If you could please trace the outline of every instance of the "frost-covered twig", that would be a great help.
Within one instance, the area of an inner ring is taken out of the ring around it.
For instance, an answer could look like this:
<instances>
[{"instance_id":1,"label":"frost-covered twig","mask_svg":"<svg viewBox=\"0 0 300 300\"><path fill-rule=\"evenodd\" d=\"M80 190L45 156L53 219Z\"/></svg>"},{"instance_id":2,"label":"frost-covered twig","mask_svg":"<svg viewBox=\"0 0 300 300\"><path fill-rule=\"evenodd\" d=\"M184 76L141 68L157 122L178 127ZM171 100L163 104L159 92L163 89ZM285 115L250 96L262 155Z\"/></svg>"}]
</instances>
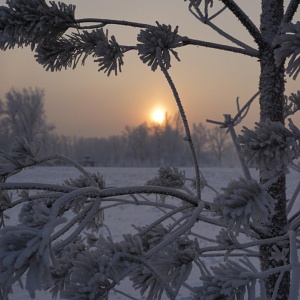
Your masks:
<instances>
[{"instance_id":1,"label":"frost-covered twig","mask_svg":"<svg viewBox=\"0 0 300 300\"><path fill-rule=\"evenodd\" d=\"M286 10L283 18L282 21L281 25L285 24L283 23L287 23L291 22L297 10L300 3L300 0L290 0L290 1Z\"/></svg>"},{"instance_id":2,"label":"frost-covered twig","mask_svg":"<svg viewBox=\"0 0 300 300\"><path fill-rule=\"evenodd\" d=\"M257 56L259 52L255 49L235 38L231 35L230 35L226 32L217 26L213 23L212 23L210 19L206 19L199 8L195 6L189 6L189 11L200 21L204 24L207 25L215 31L220 35L228 40L233 43L241 47L242 48L236 48L236 50L241 49L243 49L249 53L256 53ZM193 8L196 10L197 14L191 9ZM250 55L242 52L237 52L243 54ZM228 51L232 51L229 48L228 49ZM223 8L227 8L226 6Z\"/></svg>"},{"instance_id":3,"label":"frost-covered twig","mask_svg":"<svg viewBox=\"0 0 300 300\"><path fill-rule=\"evenodd\" d=\"M198 207L196 207L189 221L179 229L173 234L172 234L165 239L159 244L150 249L144 256L148 258L154 255L154 254L162 249L171 243L179 237L185 233L191 228L192 228L194 224L198 221L198 217L203 209L203 203L199 201Z\"/></svg>"},{"instance_id":4,"label":"frost-covered twig","mask_svg":"<svg viewBox=\"0 0 300 300\"><path fill-rule=\"evenodd\" d=\"M215 49L231 52L242 54L252 57L258 57L259 54L257 50L246 50L242 48L235 47L226 45L224 45L217 43L208 42L185 37L181 40L183 41L183 45L192 45L205 47Z\"/></svg>"},{"instance_id":5,"label":"frost-covered twig","mask_svg":"<svg viewBox=\"0 0 300 300\"><path fill-rule=\"evenodd\" d=\"M238 250L242 250L246 248L256 247L261 245L270 244L280 241L284 241L288 239L288 234L284 234L284 235L275 238L271 238L260 240L256 240L252 242L233 244L235 245L226 245L210 246L204 247L198 250L200 255L207 252L219 251Z\"/></svg>"},{"instance_id":6,"label":"frost-covered twig","mask_svg":"<svg viewBox=\"0 0 300 300\"><path fill-rule=\"evenodd\" d=\"M80 233L84 230L89 222L91 222L92 217L96 214L99 207L101 203L101 198L96 198L94 202L90 204L89 209L88 209L86 214L83 218L79 225L68 237L61 241L59 241L57 245L54 246L58 248L64 247L64 246L70 243L75 239L77 238ZM62 234L62 232L59 233Z\"/></svg>"},{"instance_id":7,"label":"frost-covered twig","mask_svg":"<svg viewBox=\"0 0 300 300\"><path fill-rule=\"evenodd\" d=\"M157 48L156 52L157 50L156 56L161 69L167 80L170 87L172 91L182 119L184 125L185 133L186 136L185 139L188 143L190 148L193 160L196 177L196 183L197 197L198 201L201 201L201 178L200 174L198 161L193 142L187 118L186 117L185 111L178 93L173 81L161 59L161 49Z\"/></svg>"},{"instance_id":8,"label":"frost-covered twig","mask_svg":"<svg viewBox=\"0 0 300 300\"><path fill-rule=\"evenodd\" d=\"M300 181L297 185L297 186L293 194L288 203L286 210L287 210L287 214L289 214L291 211L295 202L300 191Z\"/></svg>"},{"instance_id":9,"label":"frost-covered twig","mask_svg":"<svg viewBox=\"0 0 300 300\"><path fill-rule=\"evenodd\" d=\"M263 40L260 32L256 26L250 19L244 11L237 5L235 1L231 0L221 0L226 7L232 12L247 30L252 36L257 44L260 45L258 46L263 45Z\"/></svg>"}]
</instances>

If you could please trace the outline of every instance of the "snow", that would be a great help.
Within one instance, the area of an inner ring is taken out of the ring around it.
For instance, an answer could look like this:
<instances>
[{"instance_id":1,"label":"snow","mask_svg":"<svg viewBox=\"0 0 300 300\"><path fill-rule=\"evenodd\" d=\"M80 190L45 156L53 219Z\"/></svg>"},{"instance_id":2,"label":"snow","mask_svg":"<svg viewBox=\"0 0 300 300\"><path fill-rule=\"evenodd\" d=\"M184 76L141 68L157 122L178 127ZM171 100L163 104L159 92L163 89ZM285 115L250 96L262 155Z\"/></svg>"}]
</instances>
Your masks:
<instances>
[{"instance_id":1,"label":"snow","mask_svg":"<svg viewBox=\"0 0 300 300\"><path fill-rule=\"evenodd\" d=\"M131 224L139 225L148 224L161 214L153 207L145 207L128 205L115 208L110 210L105 213L105 223L111 231L112 235L115 240L121 239L122 235L129 232L134 232ZM144 185L146 181L154 177L157 173L158 168L86 168L92 172L98 172L104 175L106 186ZM18 174L9 180L11 182L28 182L51 183L60 183L66 179L73 178L79 175L78 171L71 167L37 167L30 168ZM208 183L219 191L221 187L226 187L229 181L242 177L242 170L238 168L203 168L202 171ZM293 190L298 184L298 173L292 170L288 176L288 188L287 190L288 198L291 197ZM14 292L10 297L11 300L26 300L30 299L28 292L21 289L18 283L14 287ZM125 280L120 286L116 286L118 290L123 290L140 299L142 298L138 293L132 289L129 281ZM202 196L204 200L212 201L214 194L211 190L204 189ZM17 221L17 211L9 211L10 219L7 224L15 224ZM50 295L42 292L36 294L36 299L40 299L47 300L52 299ZM187 177L194 178L194 170L191 168L179 168L185 171ZM109 300L125 299L127 298L119 294L111 293ZM177 299L188 299L189 292L183 290ZM193 278L195 284L199 284L199 277L196 273ZM203 229L203 222L200 228L193 229L203 231L207 234L208 227ZM251 168L251 175L257 179L257 171ZM211 232L211 237L215 236L218 232ZM103 229L103 235L107 235L106 229ZM299 204L294 205L298 208Z\"/></svg>"}]
</instances>

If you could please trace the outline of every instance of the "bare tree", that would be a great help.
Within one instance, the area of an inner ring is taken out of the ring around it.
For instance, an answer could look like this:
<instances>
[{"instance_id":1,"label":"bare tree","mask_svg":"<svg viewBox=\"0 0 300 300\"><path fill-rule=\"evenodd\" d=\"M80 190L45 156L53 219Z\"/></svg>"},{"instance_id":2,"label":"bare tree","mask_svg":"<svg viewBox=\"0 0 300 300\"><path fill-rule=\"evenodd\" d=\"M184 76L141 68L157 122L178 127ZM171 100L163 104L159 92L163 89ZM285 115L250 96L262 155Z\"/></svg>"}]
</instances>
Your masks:
<instances>
[{"instance_id":1,"label":"bare tree","mask_svg":"<svg viewBox=\"0 0 300 300\"><path fill-rule=\"evenodd\" d=\"M208 141L207 141L209 149L213 152L214 155L217 159L219 165L221 166L223 161L222 162L223 158L225 152L228 147L228 141L229 137L226 131L223 129L219 127L215 127L213 128L208 130Z\"/></svg>"},{"instance_id":2,"label":"bare tree","mask_svg":"<svg viewBox=\"0 0 300 300\"><path fill-rule=\"evenodd\" d=\"M0 114L0 119L2 126L6 128L8 136L13 136L24 137L27 141L31 142L35 140L37 136L44 141L49 133L54 129L54 126L46 123L46 115L44 109L44 91L41 89L27 89L25 88L21 91L14 89L5 94L5 100L0 100L0 105L1 109Z\"/></svg>"}]
</instances>

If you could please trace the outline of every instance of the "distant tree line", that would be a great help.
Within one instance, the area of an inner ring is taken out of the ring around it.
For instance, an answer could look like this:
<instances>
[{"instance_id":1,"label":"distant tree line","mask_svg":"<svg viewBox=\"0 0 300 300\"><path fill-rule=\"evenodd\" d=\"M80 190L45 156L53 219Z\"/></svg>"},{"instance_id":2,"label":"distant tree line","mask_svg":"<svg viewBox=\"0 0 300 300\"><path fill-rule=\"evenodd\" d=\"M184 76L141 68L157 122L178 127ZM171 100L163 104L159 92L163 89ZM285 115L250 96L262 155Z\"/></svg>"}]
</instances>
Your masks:
<instances>
[{"instance_id":1,"label":"distant tree line","mask_svg":"<svg viewBox=\"0 0 300 300\"><path fill-rule=\"evenodd\" d=\"M178 115L171 117L166 114L163 124L150 124L144 123L134 127L126 126L122 134L99 138L74 137L56 134L54 130L54 126L47 123L44 107L44 91L40 89L31 89L13 90L7 93L4 100L0 100L0 149L6 151L17 136L25 137L28 141L41 140L44 144L43 151L49 153L60 153L85 165L137 167L144 166L159 166L167 164L179 166L187 166L192 165L192 159L187 145L184 141L184 130L180 119ZM197 154L202 165L211 166L209 165L228 166L235 165L237 160L232 144L225 130L218 127L208 128L202 123L192 125L192 135Z\"/></svg>"}]
</instances>

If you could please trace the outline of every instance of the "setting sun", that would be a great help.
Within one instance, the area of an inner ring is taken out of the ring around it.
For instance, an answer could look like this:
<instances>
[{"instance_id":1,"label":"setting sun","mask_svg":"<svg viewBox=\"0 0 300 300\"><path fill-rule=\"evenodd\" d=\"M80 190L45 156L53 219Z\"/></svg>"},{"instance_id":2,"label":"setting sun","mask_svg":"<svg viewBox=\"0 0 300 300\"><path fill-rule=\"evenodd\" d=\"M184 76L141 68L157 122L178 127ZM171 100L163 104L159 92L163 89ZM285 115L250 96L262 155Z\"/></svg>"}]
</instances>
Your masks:
<instances>
[{"instance_id":1,"label":"setting sun","mask_svg":"<svg viewBox=\"0 0 300 300\"><path fill-rule=\"evenodd\" d=\"M151 115L152 120L156 123L162 124L164 122L165 118L165 111L161 108L157 108L154 110L153 111Z\"/></svg>"}]
</instances>

